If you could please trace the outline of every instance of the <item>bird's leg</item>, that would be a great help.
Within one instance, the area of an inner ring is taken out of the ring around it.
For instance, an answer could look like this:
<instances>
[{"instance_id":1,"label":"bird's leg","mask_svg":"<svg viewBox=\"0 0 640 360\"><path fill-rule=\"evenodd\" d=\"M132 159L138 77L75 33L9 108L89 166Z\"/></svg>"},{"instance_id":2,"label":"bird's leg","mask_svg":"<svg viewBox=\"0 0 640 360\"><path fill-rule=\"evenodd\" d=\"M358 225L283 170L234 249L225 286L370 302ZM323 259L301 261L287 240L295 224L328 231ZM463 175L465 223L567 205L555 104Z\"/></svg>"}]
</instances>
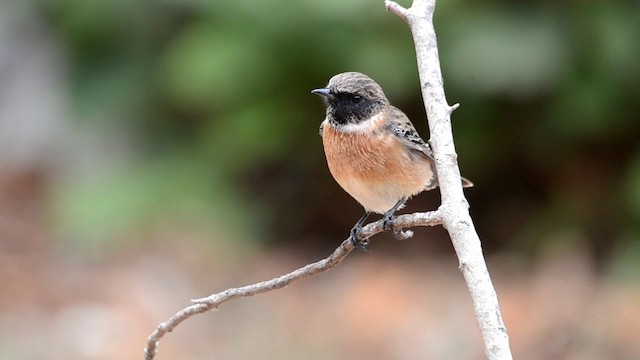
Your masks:
<instances>
[{"instance_id":1,"label":"bird's leg","mask_svg":"<svg viewBox=\"0 0 640 360\"><path fill-rule=\"evenodd\" d=\"M402 240L398 236L400 230L394 229L393 222L394 214L398 209L404 205L407 200L406 198L401 198L395 205L384 214L383 219L383 230L391 232L393 237L397 240Z\"/></svg>"},{"instance_id":2,"label":"bird's leg","mask_svg":"<svg viewBox=\"0 0 640 360\"><path fill-rule=\"evenodd\" d=\"M367 252L366 245L369 239L364 239L360 242L358 239L362 226L369 216L371 212L366 211L364 215L360 218L350 231L350 239L353 244L358 248L363 251Z\"/></svg>"}]
</instances>

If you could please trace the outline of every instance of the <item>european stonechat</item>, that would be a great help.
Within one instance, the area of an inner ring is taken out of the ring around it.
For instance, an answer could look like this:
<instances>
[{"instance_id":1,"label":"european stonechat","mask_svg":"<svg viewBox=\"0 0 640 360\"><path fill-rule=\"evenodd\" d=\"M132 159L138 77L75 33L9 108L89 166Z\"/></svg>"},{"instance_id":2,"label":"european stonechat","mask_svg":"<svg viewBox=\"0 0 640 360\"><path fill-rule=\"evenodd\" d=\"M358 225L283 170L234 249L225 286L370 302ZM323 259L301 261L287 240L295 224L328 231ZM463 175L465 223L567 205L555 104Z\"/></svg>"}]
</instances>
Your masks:
<instances>
[{"instance_id":1,"label":"european stonechat","mask_svg":"<svg viewBox=\"0 0 640 360\"><path fill-rule=\"evenodd\" d=\"M326 88L314 89L312 93L322 96L326 106L326 117L319 128L330 173L340 186L364 207L365 213L356 223L350 232L350 238L354 245L364 251L368 240L358 241L359 233L364 223L372 212L383 214L384 229L390 231L397 240L400 231L393 228L393 217L395 212L403 207L408 198L423 191L436 188L438 183L432 151L429 145L419 136L410 120L402 111L390 104L381 87L373 80L364 74L355 72L346 72L332 76ZM463 178L463 187L473 186L471 182Z\"/></svg>"}]
</instances>

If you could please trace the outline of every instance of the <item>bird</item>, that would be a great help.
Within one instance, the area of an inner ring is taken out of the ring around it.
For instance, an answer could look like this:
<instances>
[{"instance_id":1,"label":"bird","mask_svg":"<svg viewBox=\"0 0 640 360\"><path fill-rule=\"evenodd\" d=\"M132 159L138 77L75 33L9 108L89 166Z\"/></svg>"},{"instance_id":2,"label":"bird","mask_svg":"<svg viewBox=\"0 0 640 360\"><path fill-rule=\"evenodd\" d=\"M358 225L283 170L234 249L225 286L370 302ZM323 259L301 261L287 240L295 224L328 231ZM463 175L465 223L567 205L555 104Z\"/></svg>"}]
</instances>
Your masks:
<instances>
[{"instance_id":1,"label":"bird","mask_svg":"<svg viewBox=\"0 0 640 360\"><path fill-rule=\"evenodd\" d=\"M437 188L438 182L431 146L422 139L409 119L401 110L390 104L380 85L368 76L358 72L345 72L333 76L325 87L312 90L311 93L322 96L326 109L326 115L319 129L329 170L336 182L364 208L365 212L352 228L349 237L352 243L365 252L368 239L358 240L364 223L372 213L383 214L383 229L390 232L394 238L399 239L400 231L393 226L394 213L403 207L408 199L416 194ZM463 187L474 186L469 180L462 178Z\"/></svg>"}]
</instances>

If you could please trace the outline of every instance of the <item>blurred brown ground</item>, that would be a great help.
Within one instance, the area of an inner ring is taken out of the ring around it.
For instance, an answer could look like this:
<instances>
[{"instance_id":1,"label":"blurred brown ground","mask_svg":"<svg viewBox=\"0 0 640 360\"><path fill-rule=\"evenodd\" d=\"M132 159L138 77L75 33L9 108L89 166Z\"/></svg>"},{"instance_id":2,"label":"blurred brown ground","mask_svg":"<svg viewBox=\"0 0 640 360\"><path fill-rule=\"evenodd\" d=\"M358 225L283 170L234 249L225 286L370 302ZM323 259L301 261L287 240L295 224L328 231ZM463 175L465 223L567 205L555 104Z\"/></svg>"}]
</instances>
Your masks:
<instances>
[{"instance_id":1,"label":"blurred brown ground","mask_svg":"<svg viewBox=\"0 0 640 360\"><path fill-rule=\"evenodd\" d=\"M15 217L3 206L0 215L0 285L0 359L140 359L146 338L157 324L189 304L189 299L275 277L316 259L286 248L228 253L210 245L198 232L163 225L144 235L150 241L92 259L80 253L62 253L49 246L43 225L36 216ZM411 242L430 242L428 233L398 244L384 236L375 237L370 254L355 252L335 269L276 291L224 304L219 310L191 318L161 340L157 359L482 359L481 344L468 295L454 256L434 256L402 253ZM595 272L586 256L576 249L554 252L535 264L510 254L489 256L488 260L511 339L515 359L640 359L640 287L637 281L628 282ZM403 254L397 257L384 251L390 245ZM29 211L22 213L38 214L37 205Z\"/></svg>"}]
</instances>

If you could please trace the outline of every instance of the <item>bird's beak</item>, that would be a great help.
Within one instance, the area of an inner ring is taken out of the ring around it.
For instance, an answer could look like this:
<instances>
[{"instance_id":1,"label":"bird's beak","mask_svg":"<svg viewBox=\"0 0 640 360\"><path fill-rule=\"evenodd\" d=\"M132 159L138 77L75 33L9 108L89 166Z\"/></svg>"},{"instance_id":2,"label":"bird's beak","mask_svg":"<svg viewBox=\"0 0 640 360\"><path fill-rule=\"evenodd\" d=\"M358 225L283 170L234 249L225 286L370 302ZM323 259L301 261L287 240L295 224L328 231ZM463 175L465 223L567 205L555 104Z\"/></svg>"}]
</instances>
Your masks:
<instances>
[{"instance_id":1,"label":"bird's beak","mask_svg":"<svg viewBox=\"0 0 640 360\"><path fill-rule=\"evenodd\" d=\"M322 96L330 100L335 98L335 96L329 89L325 88L321 88L319 89L315 89L311 91L311 93Z\"/></svg>"}]
</instances>

